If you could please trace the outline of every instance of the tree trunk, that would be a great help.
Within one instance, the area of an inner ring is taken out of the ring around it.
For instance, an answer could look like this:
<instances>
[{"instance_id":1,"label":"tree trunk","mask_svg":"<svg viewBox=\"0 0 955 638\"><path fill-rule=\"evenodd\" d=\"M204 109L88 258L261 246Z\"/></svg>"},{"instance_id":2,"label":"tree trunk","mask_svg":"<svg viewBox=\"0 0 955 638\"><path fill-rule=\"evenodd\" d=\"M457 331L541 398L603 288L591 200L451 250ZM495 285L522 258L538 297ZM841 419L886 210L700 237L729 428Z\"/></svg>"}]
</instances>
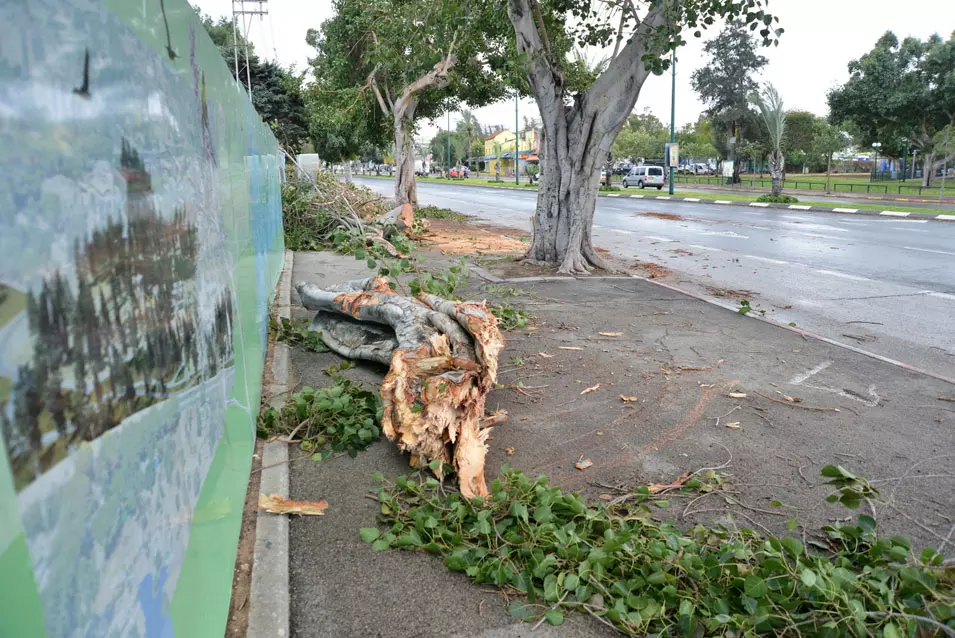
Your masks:
<instances>
[{"instance_id":1,"label":"tree trunk","mask_svg":"<svg viewBox=\"0 0 955 638\"><path fill-rule=\"evenodd\" d=\"M832 155L827 153L827 158L826 181L826 194L830 194L830 179L831 163L831 159Z\"/></svg>"},{"instance_id":2,"label":"tree trunk","mask_svg":"<svg viewBox=\"0 0 955 638\"><path fill-rule=\"evenodd\" d=\"M341 284L324 290L303 281L295 284L305 308L318 311L310 329L319 331L325 344L344 357L364 359L391 364L381 386L383 433L402 450L411 452L411 465L425 469L433 459L442 463L436 473L440 477L444 463L454 463L462 496L488 495L484 474L486 444L491 424L504 419L502 412L485 418L485 398L496 382L498 354L504 344L495 319L483 303L453 302L425 293L414 299L393 293L390 280L378 277Z\"/></svg>"},{"instance_id":3,"label":"tree trunk","mask_svg":"<svg viewBox=\"0 0 955 638\"><path fill-rule=\"evenodd\" d=\"M527 57L528 80L542 118L541 163L537 207L533 222L533 242L525 256L529 259L559 266L558 272L574 275L586 274L590 265L607 268L592 245L592 225L599 182L599 171L628 115L632 112L648 74L642 58L649 53L648 44L656 30L664 24L665 3L654 3L633 36L586 92L573 96L572 105L567 105L566 83L559 66L550 62L551 51L541 16L532 6L532 0L508 0L508 16L515 30L518 51Z\"/></svg>"},{"instance_id":4,"label":"tree trunk","mask_svg":"<svg viewBox=\"0 0 955 638\"><path fill-rule=\"evenodd\" d=\"M769 170L772 182L772 195L777 196L781 195L784 176L785 158L780 150L776 149L769 155Z\"/></svg>"},{"instance_id":5,"label":"tree trunk","mask_svg":"<svg viewBox=\"0 0 955 638\"><path fill-rule=\"evenodd\" d=\"M936 152L932 151L933 152L926 152L923 156L923 167L922 186L927 188L931 186L932 180L934 176Z\"/></svg>"},{"instance_id":6,"label":"tree trunk","mask_svg":"<svg viewBox=\"0 0 955 638\"><path fill-rule=\"evenodd\" d=\"M403 109L396 108L394 115L395 161L396 166L395 181L395 197L399 205L407 203L417 207L418 203L417 198L416 182L414 172L413 129L414 110L417 104L415 100Z\"/></svg>"}]
</instances>

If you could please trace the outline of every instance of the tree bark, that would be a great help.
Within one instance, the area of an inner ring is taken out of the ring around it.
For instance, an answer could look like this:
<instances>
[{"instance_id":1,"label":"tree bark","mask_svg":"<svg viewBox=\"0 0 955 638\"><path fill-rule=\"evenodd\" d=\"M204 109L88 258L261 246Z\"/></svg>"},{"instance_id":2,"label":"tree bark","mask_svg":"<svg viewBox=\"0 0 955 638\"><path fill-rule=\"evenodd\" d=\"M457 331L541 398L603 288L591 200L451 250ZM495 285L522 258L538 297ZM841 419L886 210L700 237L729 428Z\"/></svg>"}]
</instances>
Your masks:
<instances>
[{"instance_id":1,"label":"tree bark","mask_svg":"<svg viewBox=\"0 0 955 638\"><path fill-rule=\"evenodd\" d=\"M416 101L412 101L400 114L396 109L394 116L394 127L396 172L395 177L395 195L398 205L407 203L417 207L418 203L417 198L416 182L414 172L413 131L413 120Z\"/></svg>"},{"instance_id":2,"label":"tree bark","mask_svg":"<svg viewBox=\"0 0 955 638\"><path fill-rule=\"evenodd\" d=\"M599 182L599 170L627 117L632 112L648 73L641 58L649 52L646 45L648 34L663 24L664 3L655 3L632 37L588 91L574 96L572 105L566 105L565 80L557 62L550 61L550 47L539 15L535 15L534 0L508 0L508 14L515 31L518 51L528 58L528 79L541 115L542 127L540 174L537 207L533 222L533 241L526 255L527 259L559 266L558 272L574 275L586 274L591 266L608 268L593 248L592 225Z\"/></svg>"}]
</instances>

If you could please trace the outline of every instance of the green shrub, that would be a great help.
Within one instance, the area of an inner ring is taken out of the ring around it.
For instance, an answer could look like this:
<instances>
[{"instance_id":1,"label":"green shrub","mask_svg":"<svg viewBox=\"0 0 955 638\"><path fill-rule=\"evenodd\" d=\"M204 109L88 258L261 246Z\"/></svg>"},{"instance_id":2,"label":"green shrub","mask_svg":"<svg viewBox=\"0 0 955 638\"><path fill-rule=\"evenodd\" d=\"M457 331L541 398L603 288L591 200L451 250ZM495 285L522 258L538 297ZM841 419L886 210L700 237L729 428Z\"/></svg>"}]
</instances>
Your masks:
<instances>
[{"instance_id":1,"label":"green shrub","mask_svg":"<svg viewBox=\"0 0 955 638\"><path fill-rule=\"evenodd\" d=\"M778 195L767 194L759 196L756 200L758 202L766 203L789 204L796 203L799 201L796 197L789 195Z\"/></svg>"}]
</instances>

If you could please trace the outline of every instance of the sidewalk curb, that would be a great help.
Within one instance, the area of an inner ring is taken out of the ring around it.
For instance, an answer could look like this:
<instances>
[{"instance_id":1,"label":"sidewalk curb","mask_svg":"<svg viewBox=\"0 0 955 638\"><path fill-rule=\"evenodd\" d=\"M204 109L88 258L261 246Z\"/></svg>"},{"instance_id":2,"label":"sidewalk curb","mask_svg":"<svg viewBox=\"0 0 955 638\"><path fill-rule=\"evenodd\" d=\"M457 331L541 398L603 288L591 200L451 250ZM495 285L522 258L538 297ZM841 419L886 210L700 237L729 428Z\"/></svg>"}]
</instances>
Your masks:
<instances>
[{"instance_id":1,"label":"sidewalk curb","mask_svg":"<svg viewBox=\"0 0 955 638\"><path fill-rule=\"evenodd\" d=\"M290 635L289 548L289 521L287 516L273 515L258 511L257 515L249 609L248 636L285 638ZM263 450L260 493L276 494L289 499L288 445L280 442L265 443ZM264 388L263 402L267 400L275 407L280 407L291 384L289 377L289 350L287 344L271 343L272 355L271 371L273 383ZM276 302L276 313L279 318L290 318L290 293L294 253L286 249L284 266L279 280Z\"/></svg>"},{"instance_id":2,"label":"sidewalk curb","mask_svg":"<svg viewBox=\"0 0 955 638\"><path fill-rule=\"evenodd\" d=\"M955 222L955 213L934 215L918 213L887 210L865 210L852 208L847 203L841 206L827 207L812 206L796 204L777 204L757 202L744 202L728 200L664 195L652 195L598 192L598 197L631 199L660 200L672 202L759 208L769 208L779 210L792 210L802 212L818 212L836 214L850 214L858 216L914 218L919 219L948 222ZM473 188L504 190L514 190L524 192L532 190L524 187L469 184L461 181L452 181L448 184ZM374 179L383 179L373 176L359 176Z\"/></svg>"}]
</instances>

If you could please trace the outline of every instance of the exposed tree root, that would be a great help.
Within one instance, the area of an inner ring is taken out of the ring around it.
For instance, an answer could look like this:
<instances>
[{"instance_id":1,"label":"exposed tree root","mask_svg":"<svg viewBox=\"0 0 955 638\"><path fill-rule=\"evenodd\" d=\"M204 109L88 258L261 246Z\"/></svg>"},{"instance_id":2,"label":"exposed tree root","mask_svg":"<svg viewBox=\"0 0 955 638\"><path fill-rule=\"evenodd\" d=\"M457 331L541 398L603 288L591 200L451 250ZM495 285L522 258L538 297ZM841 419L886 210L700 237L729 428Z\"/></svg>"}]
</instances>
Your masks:
<instances>
[{"instance_id":1,"label":"exposed tree root","mask_svg":"<svg viewBox=\"0 0 955 638\"><path fill-rule=\"evenodd\" d=\"M324 290L303 281L295 285L305 307L318 312L311 327L322 332L324 342L343 357L366 359L391 365L380 387L383 404L382 429L386 436L410 455L414 467L426 467L433 460L454 465L463 496L487 495L484 473L486 443L492 424L504 419L502 414L485 417L485 399L497 377L497 357L504 344L495 319L482 303L452 302L423 292L417 299L395 294L388 279L378 277L346 283Z\"/></svg>"}]
</instances>

